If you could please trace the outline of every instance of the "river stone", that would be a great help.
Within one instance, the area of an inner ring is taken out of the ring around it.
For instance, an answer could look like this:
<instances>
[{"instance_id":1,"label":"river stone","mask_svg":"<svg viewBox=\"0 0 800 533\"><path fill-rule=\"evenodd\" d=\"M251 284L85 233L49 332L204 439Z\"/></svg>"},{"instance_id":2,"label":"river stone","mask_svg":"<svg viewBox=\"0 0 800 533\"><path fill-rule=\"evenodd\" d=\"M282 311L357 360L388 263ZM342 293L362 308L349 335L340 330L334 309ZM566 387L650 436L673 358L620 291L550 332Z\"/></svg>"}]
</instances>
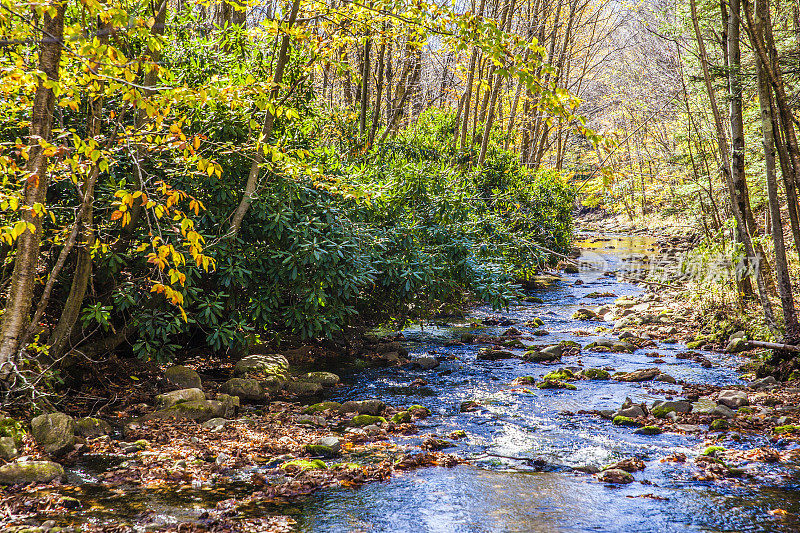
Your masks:
<instances>
[{"instance_id":1,"label":"river stone","mask_svg":"<svg viewBox=\"0 0 800 533\"><path fill-rule=\"evenodd\" d=\"M676 384L677 380L672 376L664 373L661 373L654 378L654 381L670 383L671 384Z\"/></svg>"},{"instance_id":2,"label":"river stone","mask_svg":"<svg viewBox=\"0 0 800 533\"><path fill-rule=\"evenodd\" d=\"M220 391L226 394L239 397L241 400L257 402L266 400L268 396L264 391L258 380L246 378L231 378L221 386Z\"/></svg>"},{"instance_id":3,"label":"river stone","mask_svg":"<svg viewBox=\"0 0 800 533\"><path fill-rule=\"evenodd\" d=\"M517 356L513 353L509 351L490 348L483 348L477 353L476 359L481 360L487 360L492 361L504 359L516 358Z\"/></svg>"},{"instance_id":4,"label":"river stone","mask_svg":"<svg viewBox=\"0 0 800 533\"><path fill-rule=\"evenodd\" d=\"M638 382L651 380L661 373L657 368L649 368L647 369L642 369L627 373L623 373L618 375L613 376L613 379L626 382Z\"/></svg>"},{"instance_id":5,"label":"river stone","mask_svg":"<svg viewBox=\"0 0 800 533\"><path fill-rule=\"evenodd\" d=\"M601 318L593 311L589 309L584 308L580 308L573 314L571 318L575 320L597 320Z\"/></svg>"},{"instance_id":6,"label":"river stone","mask_svg":"<svg viewBox=\"0 0 800 533\"><path fill-rule=\"evenodd\" d=\"M164 379L169 388L174 389L190 389L194 388L201 389L202 385L201 379L198 373L192 369L181 365L176 365L167 369L164 374Z\"/></svg>"},{"instance_id":7,"label":"river stone","mask_svg":"<svg viewBox=\"0 0 800 533\"><path fill-rule=\"evenodd\" d=\"M555 344L557 345L548 346L542 349L541 352L542 354L553 357L551 359L557 359L563 356L563 346L559 344Z\"/></svg>"},{"instance_id":8,"label":"river stone","mask_svg":"<svg viewBox=\"0 0 800 533\"><path fill-rule=\"evenodd\" d=\"M626 484L634 482L634 477L629 473L623 470L612 468L613 469L608 469L602 472L597 476L599 480L606 483L621 484Z\"/></svg>"},{"instance_id":9,"label":"river stone","mask_svg":"<svg viewBox=\"0 0 800 533\"><path fill-rule=\"evenodd\" d=\"M728 389L720 391L718 397L717 402L733 409L737 409L742 406L749 405L749 400L747 394L742 391Z\"/></svg>"},{"instance_id":10,"label":"river stone","mask_svg":"<svg viewBox=\"0 0 800 533\"><path fill-rule=\"evenodd\" d=\"M428 356L424 356L415 359L412 363L414 367L419 368L423 370L430 370L435 368L439 366L439 362L437 358Z\"/></svg>"},{"instance_id":11,"label":"river stone","mask_svg":"<svg viewBox=\"0 0 800 533\"><path fill-rule=\"evenodd\" d=\"M31 421L31 432L34 439L44 450L47 454L60 454L70 449L74 443L75 427L74 419L70 416L63 413L52 413L38 416Z\"/></svg>"},{"instance_id":12,"label":"river stone","mask_svg":"<svg viewBox=\"0 0 800 533\"><path fill-rule=\"evenodd\" d=\"M340 409L341 413L346 413L355 412L359 414L364 414L376 416L381 414L386 407L385 403L383 401L376 399L369 399L371 400L353 401L348 401L343 403Z\"/></svg>"},{"instance_id":13,"label":"river stone","mask_svg":"<svg viewBox=\"0 0 800 533\"><path fill-rule=\"evenodd\" d=\"M112 429L109 423L101 419L89 417L85 417L76 421L75 426L75 431L76 435L86 438L95 438L101 436L111 434Z\"/></svg>"},{"instance_id":14,"label":"river stone","mask_svg":"<svg viewBox=\"0 0 800 533\"><path fill-rule=\"evenodd\" d=\"M658 410L666 414L667 412L686 413L691 412L693 407L691 402L679 400L677 401L670 401L661 400L653 402L650 409L654 413Z\"/></svg>"},{"instance_id":15,"label":"river stone","mask_svg":"<svg viewBox=\"0 0 800 533\"><path fill-rule=\"evenodd\" d=\"M60 464L49 461L16 461L0 466L0 484L8 485L22 483L46 483L64 476L64 469Z\"/></svg>"},{"instance_id":16,"label":"river stone","mask_svg":"<svg viewBox=\"0 0 800 533\"><path fill-rule=\"evenodd\" d=\"M746 339L747 337L746 332L741 330L739 330L730 335L728 341L732 341L736 339Z\"/></svg>"},{"instance_id":17,"label":"river stone","mask_svg":"<svg viewBox=\"0 0 800 533\"><path fill-rule=\"evenodd\" d=\"M216 418L224 418L229 419L235 417L239 404L239 397L231 396L224 394L218 394L216 400L206 400L208 399L186 401L175 404L169 407L144 416L143 420L158 419L191 420L198 422L204 422Z\"/></svg>"},{"instance_id":18,"label":"river stone","mask_svg":"<svg viewBox=\"0 0 800 533\"><path fill-rule=\"evenodd\" d=\"M337 385L340 381L340 377L334 373L321 371L309 372L302 377L303 380L308 382L317 383L325 387L331 387Z\"/></svg>"},{"instance_id":19,"label":"river stone","mask_svg":"<svg viewBox=\"0 0 800 533\"><path fill-rule=\"evenodd\" d=\"M632 406L625 408L620 409L614 413L613 417L620 416L631 418L642 417L647 415L646 411L639 405L632 405Z\"/></svg>"},{"instance_id":20,"label":"river stone","mask_svg":"<svg viewBox=\"0 0 800 533\"><path fill-rule=\"evenodd\" d=\"M206 421L201 424L201 427L214 431L218 431L230 422L229 420L220 417L216 417Z\"/></svg>"},{"instance_id":21,"label":"river stone","mask_svg":"<svg viewBox=\"0 0 800 533\"><path fill-rule=\"evenodd\" d=\"M748 348L748 344L746 340L742 338L735 338L728 343L725 349L725 353L737 353L745 350Z\"/></svg>"},{"instance_id":22,"label":"river stone","mask_svg":"<svg viewBox=\"0 0 800 533\"><path fill-rule=\"evenodd\" d=\"M19 456L20 455L17 444L13 437L7 437L3 436L5 437L0 437L0 459L6 461L10 461Z\"/></svg>"},{"instance_id":23,"label":"river stone","mask_svg":"<svg viewBox=\"0 0 800 533\"><path fill-rule=\"evenodd\" d=\"M173 391L156 396L155 401L158 408L164 409L169 408L179 403L191 401L201 401L206 399L205 394L198 388L191 388L187 389L182 389Z\"/></svg>"},{"instance_id":24,"label":"river stone","mask_svg":"<svg viewBox=\"0 0 800 533\"><path fill-rule=\"evenodd\" d=\"M772 376L768 376L763 378L752 381L747 384L748 388L758 390L762 390L774 388L778 385L778 381Z\"/></svg>"},{"instance_id":25,"label":"river stone","mask_svg":"<svg viewBox=\"0 0 800 533\"><path fill-rule=\"evenodd\" d=\"M239 377L245 377L249 374L256 373L268 376L275 376L286 380L286 374L289 369L289 363L285 356L278 354L255 354L244 357L235 364L233 371L234 376Z\"/></svg>"},{"instance_id":26,"label":"river stone","mask_svg":"<svg viewBox=\"0 0 800 533\"><path fill-rule=\"evenodd\" d=\"M341 443L339 439L331 436L322 438L316 441L313 446L317 447L317 451L326 452L324 453L320 453L320 455L332 456L338 454L341 449Z\"/></svg>"},{"instance_id":27,"label":"river stone","mask_svg":"<svg viewBox=\"0 0 800 533\"><path fill-rule=\"evenodd\" d=\"M321 384L307 381L289 381L284 384L283 390L300 397L311 397L319 394L323 391L323 387Z\"/></svg>"}]
</instances>

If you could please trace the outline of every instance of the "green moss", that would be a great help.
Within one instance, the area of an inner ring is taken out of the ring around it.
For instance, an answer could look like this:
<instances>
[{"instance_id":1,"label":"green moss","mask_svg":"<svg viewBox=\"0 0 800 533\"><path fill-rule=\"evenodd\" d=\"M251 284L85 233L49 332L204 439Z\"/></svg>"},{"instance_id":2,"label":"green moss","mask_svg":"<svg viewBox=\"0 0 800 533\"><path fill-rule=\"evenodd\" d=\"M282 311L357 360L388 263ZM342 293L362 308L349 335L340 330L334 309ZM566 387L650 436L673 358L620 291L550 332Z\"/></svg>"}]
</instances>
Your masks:
<instances>
[{"instance_id":1,"label":"green moss","mask_svg":"<svg viewBox=\"0 0 800 533\"><path fill-rule=\"evenodd\" d=\"M725 451L725 448L721 446L715 446L711 445L713 446L709 446L703 451L701 455L705 456L714 457L719 453Z\"/></svg>"},{"instance_id":2,"label":"green moss","mask_svg":"<svg viewBox=\"0 0 800 533\"><path fill-rule=\"evenodd\" d=\"M14 440L17 447L21 447L23 437L26 433L21 423L11 418L2 418L0 421L0 437L12 437Z\"/></svg>"},{"instance_id":3,"label":"green moss","mask_svg":"<svg viewBox=\"0 0 800 533\"><path fill-rule=\"evenodd\" d=\"M663 430L657 426L646 425L640 428L636 433L647 435L657 435L663 433Z\"/></svg>"},{"instance_id":4,"label":"green moss","mask_svg":"<svg viewBox=\"0 0 800 533\"><path fill-rule=\"evenodd\" d=\"M391 417L390 422L397 424L407 423L411 422L411 413L407 410L396 413L396 414Z\"/></svg>"},{"instance_id":5,"label":"green moss","mask_svg":"<svg viewBox=\"0 0 800 533\"><path fill-rule=\"evenodd\" d=\"M773 427L772 432L777 435L800 433L800 426L793 425L788 425Z\"/></svg>"},{"instance_id":6,"label":"green moss","mask_svg":"<svg viewBox=\"0 0 800 533\"><path fill-rule=\"evenodd\" d=\"M644 425L632 418L620 415L617 416L612 419L612 424L616 425L632 427L640 427Z\"/></svg>"},{"instance_id":7,"label":"green moss","mask_svg":"<svg viewBox=\"0 0 800 533\"><path fill-rule=\"evenodd\" d=\"M341 468L346 469L353 470L360 469L363 467L362 466L356 463L349 462L346 462L342 463L338 463L331 465L331 469Z\"/></svg>"},{"instance_id":8,"label":"green moss","mask_svg":"<svg viewBox=\"0 0 800 533\"><path fill-rule=\"evenodd\" d=\"M418 418L426 418L431 415L431 411L427 408L421 405L416 404L409 407L408 410L412 415Z\"/></svg>"},{"instance_id":9,"label":"green moss","mask_svg":"<svg viewBox=\"0 0 800 533\"><path fill-rule=\"evenodd\" d=\"M711 423L710 428L713 431L723 431L729 429L729 423L724 419L716 419Z\"/></svg>"},{"instance_id":10,"label":"green moss","mask_svg":"<svg viewBox=\"0 0 800 533\"><path fill-rule=\"evenodd\" d=\"M304 448L306 452L312 455L318 456L331 457L338 455L338 452L329 446L322 445L316 444L308 444Z\"/></svg>"},{"instance_id":11,"label":"green moss","mask_svg":"<svg viewBox=\"0 0 800 533\"><path fill-rule=\"evenodd\" d=\"M320 459L296 459L282 464L280 468L285 469L297 468L302 471L327 469L327 465Z\"/></svg>"},{"instance_id":12,"label":"green moss","mask_svg":"<svg viewBox=\"0 0 800 533\"><path fill-rule=\"evenodd\" d=\"M701 340L691 341L686 344L686 347L691 350L698 349L703 346L708 342L705 339Z\"/></svg>"},{"instance_id":13,"label":"green moss","mask_svg":"<svg viewBox=\"0 0 800 533\"><path fill-rule=\"evenodd\" d=\"M447 436L451 439L455 440L467 438L467 433L463 430L457 430L452 432Z\"/></svg>"},{"instance_id":14,"label":"green moss","mask_svg":"<svg viewBox=\"0 0 800 533\"><path fill-rule=\"evenodd\" d=\"M666 418L670 412L675 412L675 409L671 407L661 406L657 406L650 410L651 415L657 418Z\"/></svg>"},{"instance_id":15,"label":"green moss","mask_svg":"<svg viewBox=\"0 0 800 533\"><path fill-rule=\"evenodd\" d=\"M561 368L550 372L544 376L542 380L568 381L577 379L576 378L573 372L565 368Z\"/></svg>"},{"instance_id":16,"label":"green moss","mask_svg":"<svg viewBox=\"0 0 800 533\"><path fill-rule=\"evenodd\" d=\"M350 420L350 425L356 427L362 427L375 424L385 424L386 422L385 418L379 416L375 416L371 415L362 414L354 417Z\"/></svg>"},{"instance_id":17,"label":"green moss","mask_svg":"<svg viewBox=\"0 0 800 533\"><path fill-rule=\"evenodd\" d=\"M310 405L306 407L303 411L304 414L313 414L321 412L330 409L337 410L341 407L340 403L332 401L327 401Z\"/></svg>"},{"instance_id":18,"label":"green moss","mask_svg":"<svg viewBox=\"0 0 800 533\"><path fill-rule=\"evenodd\" d=\"M575 385L558 380L550 379L545 379L536 385L537 388L542 389L559 389L576 390L577 388Z\"/></svg>"},{"instance_id":19,"label":"green moss","mask_svg":"<svg viewBox=\"0 0 800 533\"><path fill-rule=\"evenodd\" d=\"M600 369L590 368L583 370L582 375L585 379L594 380L606 380L610 379L610 375L607 371Z\"/></svg>"},{"instance_id":20,"label":"green moss","mask_svg":"<svg viewBox=\"0 0 800 533\"><path fill-rule=\"evenodd\" d=\"M752 408L748 407L740 407L737 412L737 413L742 414L754 414L755 412Z\"/></svg>"},{"instance_id":21,"label":"green moss","mask_svg":"<svg viewBox=\"0 0 800 533\"><path fill-rule=\"evenodd\" d=\"M542 326L543 326L544 323L542 319L537 317L524 323L526 327L536 328Z\"/></svg>"}]
</instances>

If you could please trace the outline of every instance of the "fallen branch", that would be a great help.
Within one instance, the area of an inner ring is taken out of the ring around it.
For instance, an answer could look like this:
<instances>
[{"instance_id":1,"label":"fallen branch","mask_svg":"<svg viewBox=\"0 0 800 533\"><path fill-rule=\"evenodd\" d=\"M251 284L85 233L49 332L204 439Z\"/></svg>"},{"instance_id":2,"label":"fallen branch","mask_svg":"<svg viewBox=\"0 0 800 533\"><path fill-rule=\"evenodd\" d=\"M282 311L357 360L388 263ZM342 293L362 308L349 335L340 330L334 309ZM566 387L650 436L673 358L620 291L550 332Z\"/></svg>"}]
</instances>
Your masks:
<instances>
[{"instance_id":1,"label":"fallen branch","mask_svg":"<svg viewBox=\"0 0 800 533\"><path fill-rule=\"evenodd\" d=\"M800 352L800 346L786 344L766 342L760 341L746 341L747 344L754 347L765 348L793 352Z\"/></svg>"}]
</instances>

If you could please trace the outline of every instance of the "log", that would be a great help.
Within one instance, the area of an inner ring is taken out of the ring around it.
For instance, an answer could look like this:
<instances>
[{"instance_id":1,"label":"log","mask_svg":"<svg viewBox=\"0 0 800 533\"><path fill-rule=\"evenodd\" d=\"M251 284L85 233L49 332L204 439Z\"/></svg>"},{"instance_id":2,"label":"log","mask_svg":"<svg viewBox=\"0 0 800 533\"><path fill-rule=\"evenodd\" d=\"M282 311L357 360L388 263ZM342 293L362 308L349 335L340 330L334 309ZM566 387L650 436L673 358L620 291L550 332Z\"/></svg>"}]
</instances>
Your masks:
<instances>
[{"instance_id":1,"label":"log","mask_svg":"<svg viewBox=\"0 0 800 533\"><path fill-rule=\"evenodd\" d=\"M800 352L800 346L786 344L766 342L762 341L746 341L747 344L754 347L765 348L793 352Z\"/></svg>"}]
</instances>

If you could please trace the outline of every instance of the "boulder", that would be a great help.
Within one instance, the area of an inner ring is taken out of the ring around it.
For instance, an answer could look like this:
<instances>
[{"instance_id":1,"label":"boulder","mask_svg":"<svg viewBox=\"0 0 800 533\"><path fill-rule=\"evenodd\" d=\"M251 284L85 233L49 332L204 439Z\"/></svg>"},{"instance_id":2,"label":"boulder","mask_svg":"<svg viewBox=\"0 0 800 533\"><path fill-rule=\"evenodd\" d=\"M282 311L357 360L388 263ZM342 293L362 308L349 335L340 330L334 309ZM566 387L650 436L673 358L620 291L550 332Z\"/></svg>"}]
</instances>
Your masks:
<instances>
[{"instance_id":1,"label":"boulder","mask_svg":"<svg viewBox=\"0 0 800 533\"><path fill-rule=\"evenodd\" d=\"M287 381L284 385L283 390L299 397L311 397L320 394L323 390L323 386L319 383L304 381Z\"/></svg>"},{"instance_id":2,"label":"boulder","mask_svg":"<svg viewBox=\"0 0 800 533\"><path fill-rule=\"evenodd\" d=\"M764 390L773 388L778 386L778 381L772 376L768 376L763 378L752 381L747 384L748 388L759 390Z\"/></svg>"},{"instance_id":3,"label":"boulder","mask_svg":"<svg viewBox=\"0 0 800 533\"><path fill-rule=\"evenodd\" d=\"M435 368L439 366L439 362L437 358L428 356L424 356L414 359L412 362L413 366L420 369L425 370L430 370Z\"/></svg>"},{"instance_id":4,"label":"boulder","mask_svg":"<svg viewBox=\"0 0 800 533\"><path fill-rule=\"evenodd\" d=\"M75 422L72 417L63 413L52 413L38 416L31 421L31 432L34 439L44 450L47 454L59 454L68 451L74 443L75 433Z\"/></svg>"},{"instance_id":5,"label":"boulder","mask_svg":"<svg viewBox=\"0 0 800 533\"><path fill-rule=\"evenodd\" d=\"M575 320L581 320L585 321L590 320L599 320L601 317L597 315L594 311L587 309L581 308L574 313L571 318Z\"/></svg>"},{"instance_id":6,"label":"boulder","mask_svg":"<svg viewBox=\"0 0 800 533\"><path fill-rule=\"evenodd\" d=\"M639 405L633 405L626 408L622 408L615 412L613 416L621 416L629 418L635 418L640 417L647 416L645 409Z\"/></svg>"},{"instance_id":7,"label":"boulder","mask_svg":"<svg viewBox=\"0 0 800 533\"><path fill-rule=\"evenodd\" d=\"M651 406L650 411L652 415L658 418L666 418L667 414L671 412L680 413L687 413L691 412L693 408L692 403L685 401L666 401L663 400L659 401L655 401Z\"/></svg>"},{"instance_id":8,"label":"boulder","mask_svg":"<svg viewBox=\"0 0 800 533\"><path fill-rule=\"evenodd\" d=\"M606 380L610 379L610 375L608 371L602 369L594 368L584 369L581 373L581 378L589 380Z\"/></svg>"},{"instance_id":9,"label":"boulder","mask_svg":"<svg viewBox=\"0 0 800 533\"><path fill-rule=\"evenodd\" d=\"M749 405L748 394L742 391L727 389L719 392L717 402L733 409L737 409L742 406Z\"/></svg>"},{"instance_id":10,"label":"boulder","mask_svg":"<svg viewBox=\"0 0 800 533\"><path fill-rule=\"evenodd\" d=\"M191 368L181 365L176 365L167 369L164 374L164 381L168 388L173 389L190 389L194 388L201 389L202 385L201 379L198 373Z\"/></svg>"},{"instance_id":11,"label":"boulder","mask_svg":"<svg viewBox=\"0 0 800 533\"><path fill-rule=\"evenodd\" d=\"M620 469L611 468L603 471L598 476L599 480L606 483L621 484L626 484L634 482L634 477L630 473Z\"/></svg>"},{"instance_id":12,"label":"boulder","mask_svg":"<svg viewBox=\"0 0 800 533\"><path fill-rule=\"evenodd\" d=\"M618 374L612 377L613 379L626 382L635 382L648 381L654 379L661 372L656 368L650 368L646 369L642 369L631 372Z\"/></svg>"},{"instance_id":13,"label":"boulder","mask_svg":"<svg viewBox=\"0 0 800 533\"><path fill-rule=\"evenodd\" d=\"M315 442L314 444L308 445L305 448L307 452L313 455L320 455L326 457L332 457L338 455L341 449L341 443L339 439L335 437L325 437Z\"/></svg>"},{"instance_id":14,"label":"boulder","mask_svg":"<svg viewBox=\"0 0 800 533\"><path fill-rule=\"evenodd\" d=\"M325 387L331 387L337 385L340 381L340 376L330 372L319 371L317 372L310 372L304 375L302 378L305 382L317 383Z\"/></svg>"},{"instance_id":15,"label":"boulder","mask_svg":"<svg viewBox=\"0 0 800 533\"><path fill-rule=\"evenodd\" d=\"M112 430L111 425L104 420L90 417L86 417L75 421L75 431L76 435L86 438L93 438L110 434Z\"/></svg>"},{"instance_id":16,"label":"boulder","mask_svg":"<svg viewBox=\"0 0 800 533\"><path fill-rule=\"evenodd\" d=\"M303 414L315 414L327 410L339 410L342 406L340 403L332 401L327 401L310 405L303 410Z\"/></svg>"},{"instance_id":17,"label":"boulder","mask_svg":"<svg viewBox=\"0 0 800 533\"><path fill-rule=\"evenodd\" d=\"M749 347L747 341L743 338L735 338L729 341L725 349L725 353L737 353L745 350Z\"/></svg>"},{"instance_id":18,"label":"boulder","mask_svg":"<svg viewBox=\"0 0 800 533\"><path fill-rule=\"evenodd\" d=\"M492 361L506 359L516 358L518 356L513 353L509 351L490 348L484 348L478 351L476 358L479 360L487 360Z\"/></svg>"},{"instance_id":19,"label":"boulder","mask_svg":"<svg viewBox=\"0 0 800 533\"><path fill-rule=\"evenodd\" d=\"M224 394L219 394L216 400L206 400L208 399L184 401L145 416L143 420L156 419L191 420L198 422L204 422L216 418L224 418L229 419L234 417L239 406L239 401L238 397L231 396Z\"/></svg>"},{"instance_id":20,"label":"boulder","mask_svg":"<svg viewBox=\"0 0 800 533\"><path fill-rule=\"evenodd\" d=\"M244 357L235 364L233 371L234 377L247 377L251 374L258 374L264 376L274 376L285 380L289 369L289 363L285 356L278 354L255 354Z\"/></svg>"},{"instance_id":21,"label":"boulder","mask_svg":"<svg viewBox=\"0 0 800 533\"><path fill-rule=\"evenodd\" d=\"M387 423L383 417L364 414L360 414L355 416L350 420L349 425L356 427L363 427L371 425L378 425Z\"/></svg>"},{"instance_id":22,"label":"boulder","mask_svg":"<svg viewBox=\"0 0 800 533\"><path fill-rule=\"evenodd\" d=\"M231 378L221 386L220 391L231 396L238 396L240 400L258 402L268 399L267 395L258 380L247 378Z\"/></svg>"},{"instance_id":23,"label":"boulder","mask_svg":"<svg viewBox=\"0 0 800 533\"><path fill-rule=\"evenodd\" d=\"M49 461L16 461L0 466L0 483L5 485L26 483L46 483L64 476L64 469L60 464Z\"/></svg>"},{"instance_id":24,"label":"boulder","mask_svg":"<svg viewBox=\"0 0 800 533\"><path fill-rule=\"evenodd\" d=\"M364 414L376 416L381 414L386 407L385 403L382 400L372 399L371 400L351 401L344 402L341 406L340 411L343 413L355 412L359 414Z\"/></svg>"},{"instance_id":25,"label":"boulder","mask_svg":"<svg viewBox=\"0 0 800 533\"><path fill-rule=\"evenodd\" d=\"M202 423L201 427L208 429L212 431L219 431L227 425L230 421L224 418L216 417L218 418L213 418Z\"/></svg>"},{"instance_id":26,"label":"boulder","mask_svg":"<svg viewBox=\"0 0 800 533\"><path fill-rule=\"evenodd\" d=\"M13 437L0 437L0 459L6 461L10 461L19 456L19 448Z\"/></svg>"},{"instance_id":27,"label":"boulder","mask_svg":"<svg viewBox=\"0 0 800 533\"><path fill-rule=\"evenodd\" d=\"M675 384L678 382L677 381L673 376L663 373L657 375L654 379L654 381L670 383L671 384Z\"/></svg>"},{"instance_id":28,"label":"boulder","mask_svg":"<svg viewBox=\"0 0 800 533\"><path fill-rule=\"evenodd\" d=\"M157 408L164 409L169 408L179 403L193 401L201 401L206 399L205 394L198 388L192 388L188 389L181 389L173 391L156 396L155 400Z\"/></svg>"}]
</instances>

